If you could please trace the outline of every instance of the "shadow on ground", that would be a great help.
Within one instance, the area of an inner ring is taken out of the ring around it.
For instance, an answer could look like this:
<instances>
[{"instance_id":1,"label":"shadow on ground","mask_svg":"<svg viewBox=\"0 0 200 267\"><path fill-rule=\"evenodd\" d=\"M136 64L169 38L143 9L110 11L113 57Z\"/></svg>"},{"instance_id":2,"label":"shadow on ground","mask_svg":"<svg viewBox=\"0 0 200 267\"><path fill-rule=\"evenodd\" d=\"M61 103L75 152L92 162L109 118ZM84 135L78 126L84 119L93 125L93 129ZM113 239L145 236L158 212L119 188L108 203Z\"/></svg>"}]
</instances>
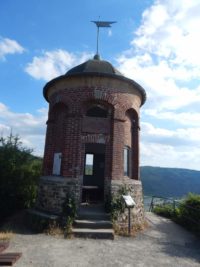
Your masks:
<instances>
[{"instance_id":1,"label":"shadow on ground","mask_svg":"<svg viewBox=\"0 0 200 267\"><path fill-rule=\"evenodd\" d=\"M184 228L168 219L161 217L151 213L147 213L147 220L149 223L150 227L148 230L141 234L141 238L145 237L153 240L153 242L161 247L162 252L170 256L170 257L189 258L194 260L200 264L200 241L199 237L198 237L184 229Z\"/></svg>"},{"instance_id":2,"label":"shadow on ground","mask_svg":"<svg viewBox=\"0 0 200 267\"><path fill-rule=\"evenodd\" d=\"M0 227L0 232L8 232L25 235L34 234L35 232L28 227L26 223L26 211L24 210L17 212L13 215L5 219L1 226Z\"/></svg>"}]
</instances>

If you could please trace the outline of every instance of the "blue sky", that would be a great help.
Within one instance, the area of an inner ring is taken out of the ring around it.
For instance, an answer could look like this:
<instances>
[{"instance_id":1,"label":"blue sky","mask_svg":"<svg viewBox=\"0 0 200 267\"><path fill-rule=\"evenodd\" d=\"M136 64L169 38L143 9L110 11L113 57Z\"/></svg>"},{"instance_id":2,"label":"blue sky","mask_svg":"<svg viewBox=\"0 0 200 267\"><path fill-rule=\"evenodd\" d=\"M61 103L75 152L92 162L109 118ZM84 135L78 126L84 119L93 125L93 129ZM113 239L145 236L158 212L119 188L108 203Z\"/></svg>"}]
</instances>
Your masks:
<instances>
[{"instance_id":1,"label":"blue sky","mask_svg":"<svg viewBox=\"0 0 200 267\"><path fill-rule=\"evenodd\" d=\"M200 170L200 60L199 48L200 44L200 0L133 0L104 0L98 1L90 0L72 1L56 0L28 1L22 0L14 1L9 0L0 2L0 134L6 136L11 130L20 136L25 145L34 149L34 153L39 155L43 154L48 106L43 97L42 90L46 82L64 73L69 69L93 56L96 49L96 29L91 20L110 20L118 21L111 29L101 29L100 38L100 53L102 58L109 61L126 76L138 82L145 88L148 98L141 110L141 165L145 165L188 168Z\"/></svg>"}]
</instances>

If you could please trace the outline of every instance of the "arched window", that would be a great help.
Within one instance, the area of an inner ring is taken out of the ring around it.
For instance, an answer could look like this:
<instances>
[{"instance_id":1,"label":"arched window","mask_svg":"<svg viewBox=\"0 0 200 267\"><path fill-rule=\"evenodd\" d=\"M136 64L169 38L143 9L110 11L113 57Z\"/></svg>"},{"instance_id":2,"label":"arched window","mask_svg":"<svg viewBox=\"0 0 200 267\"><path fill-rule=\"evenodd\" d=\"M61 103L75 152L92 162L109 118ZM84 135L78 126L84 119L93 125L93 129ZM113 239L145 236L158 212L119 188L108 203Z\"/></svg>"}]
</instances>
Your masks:
<instances>
[{"instance_id":1,"label":"arched window","mask_svg":"<svg viewBox=\"0 0 200 267\"><path fill-rule=\"evenodd\" d=\"M52 174L55 175L62 175L62 159L64 142L66 134L67 128L67 116L68 110L67 106L63 103L58 103L54 105L50 111L49 117L52 122L52 128L51 143L52 141L51 147L53 155L52 156L53 163L52 170Z\"/></svg>"},{"instance_id":2,"label":"arched window","mask_svg":"<svg viewBox=\"0 0 200 267\"><path fill-rule=\"evenodd\" d=\"M124 152L124 175L134 179L138 179L139 173L139 133L138 116L137 112L133 109L129 109L126 113L126 120L124 124L125 143Z\"/></svg>"},{"instance_id":3,"label":"arched window","mask_svg":"<svg viewBox=\"0 0 200 267\"><path fill-rule=\"evenodd\" d=\"M59 120L63 120L65 117L67 113L67 106L63 103L57 103L57 105L56 103L50 111L49 114L49 120L53 120L55 123Z\"/></svg>"},{"instance_id":4,"label":"arched window","mask_svg":"<svg viewBox=\"0 0 200 267\"><path fill-rule=\"evenodd\" d=\"M124 148L124 156L123 154L124 160L124 175L126 176L130 176L131 172L130 170L131 166L130 162L131 158L131 151L130 147L126 146Z\"/></svg>"},{"instance_id":5,"label":"arched window","mask_svg":"<svg viewBox=\"0 0 200 267\"><path fill-rule=\"evenodd\" d=\"M99 105L94 105L96 106L93 106L87 110L86 116L92 117L96 117L107 118L108 116L108 111L103 107Z\"/></svg>"}]
</instances>

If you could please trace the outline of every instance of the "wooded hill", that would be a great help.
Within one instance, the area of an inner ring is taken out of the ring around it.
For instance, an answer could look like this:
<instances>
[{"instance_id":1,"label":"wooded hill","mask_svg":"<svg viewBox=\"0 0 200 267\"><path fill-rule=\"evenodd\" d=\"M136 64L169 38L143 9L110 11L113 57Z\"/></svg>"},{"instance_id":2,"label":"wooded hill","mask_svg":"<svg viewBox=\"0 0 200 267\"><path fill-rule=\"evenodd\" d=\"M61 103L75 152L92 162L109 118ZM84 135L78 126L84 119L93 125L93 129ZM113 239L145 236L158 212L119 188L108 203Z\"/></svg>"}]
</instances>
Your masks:
<instances>
[{"instance_id":1,"label":"wooded hill","mask_svg":"<svg viewBox=\"0 0 200 267\"><path fill-rule=\"evenodd\" d=\"M177 197L175 198L183 197L190 192L200 194L200 171L196 171L187 169L171 168L164 168L158 167L142 166L141 169L141 179L143 183L143 187L144 195L151 196L153 195L167 197Z\"/></svg>"}]
</instances>

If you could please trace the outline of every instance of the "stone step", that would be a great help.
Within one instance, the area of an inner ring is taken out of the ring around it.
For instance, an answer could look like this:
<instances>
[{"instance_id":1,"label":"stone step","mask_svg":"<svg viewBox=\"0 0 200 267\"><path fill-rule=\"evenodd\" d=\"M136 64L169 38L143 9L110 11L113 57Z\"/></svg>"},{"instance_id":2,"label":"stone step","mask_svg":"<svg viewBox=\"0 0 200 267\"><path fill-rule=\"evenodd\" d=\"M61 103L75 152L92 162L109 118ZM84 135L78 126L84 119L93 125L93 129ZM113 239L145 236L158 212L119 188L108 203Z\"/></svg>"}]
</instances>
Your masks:
<instances>
[{"instance_id":1,"label":"stone step","mask_svg":"<svg viewBox=\"0 0 200 267\"><path fill-rule=\"evenodd\" d=\"M110 215L102 212L92 212L94 213L86 212L80 212L78 215L78 219L81 220L110 220Z\"/></svg>"},{"instance_id":2,"label":"stone step","mask_svg":"<svg viewBox=\"0 0 200 267\"><path fill-rule=\"evenodd\" d=\"M103 239L108 239L113 240L114 238L114 233L113 229L99 229L81 228L73 228L72 230L72 234L74 237L85 238Z\"/></svg>"},{"instance_id":3,"label":"stone step","mask_svg":"<svg viewBox=\"0 0 200 267\"><path fill-rule=\"evenodd\" d=\"M104 205L100 204L96 205L96 204L92 205L81 205L81 206L78 212L78 216L74 223L74 226L72 230L72 233L74 237L90 238L103 239L109 239L113 240L114 238L114 232L112 228L112 224L110 220L110 215L104 211Z\"/></svg>"},{"instance_id":4,"label":"stone step","mask_svg":"<svg viewBox=\"0 0 200 267\"><path fill-rule=\"evenodd\" d=\"M76 228L81 228L98 229L112 229L112 224L110 220L83 220L77 219L76 221L75 219L74 226Z\"/></svg>"},{"instance_id":5,"label":"stone step","mask_svg":"<svg viewBox=\"0 0 200 267\"><path fill-rule=\"evenodd\" d=\"M83 220L110 220L110 215L104 211L104 206L100 204L101 205L82 205L79 210L78 215L78 219Z\"/></svg>"}]
</instances>

